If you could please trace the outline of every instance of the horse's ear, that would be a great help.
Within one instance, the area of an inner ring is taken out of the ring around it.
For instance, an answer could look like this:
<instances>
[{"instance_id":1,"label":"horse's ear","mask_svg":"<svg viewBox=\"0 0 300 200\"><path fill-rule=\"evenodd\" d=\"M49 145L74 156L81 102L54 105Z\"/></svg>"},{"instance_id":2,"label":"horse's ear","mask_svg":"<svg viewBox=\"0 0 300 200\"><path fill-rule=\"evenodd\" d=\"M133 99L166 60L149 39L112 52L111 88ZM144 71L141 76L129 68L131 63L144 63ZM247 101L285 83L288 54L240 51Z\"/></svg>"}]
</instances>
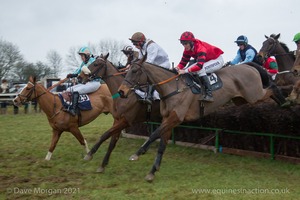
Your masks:
<instances>
[{"instance_id":1,"label":"horse's ear","mask_svg":"<svg viewBox=\"0 0 300 200\"><path fill-rule=\"evenodd\" d=\"M29 82L33 82L33 77L31 75L29 78Z\"/></svg>"},{"instance_id":2,"label":"horse's ear","mask_svg":"<svg viewBox=\"0 0 300 200\"><path fill-rule=\"evenodd\" d=\"M274 37L276 38L274 39L278 40L279 36L280 38L280 33Z\"/></svg>"},{"instance_id":3,"label":"horse's ear","mask_svg":"<svg viewBox=\"0 0 300 200\"><path fill-rule=\"evenodd\" d=\"M265 38L268 39L269 37L265 35Z\"/></svg>"},{"instance_id":4,"label":"horse's ear","mask_svg":"<svg viewBox=\"0 0 300 200\"><path fill-rule=\"evenodd\" d=\"M37 79L35 75L33 78L33 83L36 83L36 79Z\"/></svg>"},{"instance_id":5,"label":"horse's ear","mask_svg":"<svg viewBox=\"0 0 300 200\"><path fill-rule=\"evenodd\" d=\"M103 56L106 61L109 56L109 53L108 53L104 56Z\"/></svg>"}]
</instances>

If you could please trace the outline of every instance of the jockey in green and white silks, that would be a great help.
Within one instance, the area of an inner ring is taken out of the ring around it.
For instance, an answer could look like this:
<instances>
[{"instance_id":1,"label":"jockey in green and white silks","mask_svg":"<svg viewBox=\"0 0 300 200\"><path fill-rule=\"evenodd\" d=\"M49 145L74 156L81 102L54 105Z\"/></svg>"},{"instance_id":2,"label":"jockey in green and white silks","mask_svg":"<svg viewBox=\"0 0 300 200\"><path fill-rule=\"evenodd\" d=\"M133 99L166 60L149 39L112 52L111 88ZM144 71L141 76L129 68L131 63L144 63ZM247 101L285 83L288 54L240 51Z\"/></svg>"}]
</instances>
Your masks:
<instances>
[{"instance_id":1,"label":"jockey in green and white silks","mask_svg":"<svg viewBox=\"0 0 300 200\"><path fill-rule=\"evenodd\" d=\"M74 71L74 73L70 74L67 75L67 79L68 78L76 77L82 72L89 75L90 71L88 68L88 67L91 63L95 61L95 58L93 57L91 52L88 47L82 47L78 52L79 56L80 55L83 62L82 63L79 67L79 68ZM85 84L82 84L80 83L71 87L66 90L72 92L77 92L80 94L85 94L95 92L100 86L101 85L99 80L92 80L94 81L90 81Z\"/></svg>"}]
</instances>

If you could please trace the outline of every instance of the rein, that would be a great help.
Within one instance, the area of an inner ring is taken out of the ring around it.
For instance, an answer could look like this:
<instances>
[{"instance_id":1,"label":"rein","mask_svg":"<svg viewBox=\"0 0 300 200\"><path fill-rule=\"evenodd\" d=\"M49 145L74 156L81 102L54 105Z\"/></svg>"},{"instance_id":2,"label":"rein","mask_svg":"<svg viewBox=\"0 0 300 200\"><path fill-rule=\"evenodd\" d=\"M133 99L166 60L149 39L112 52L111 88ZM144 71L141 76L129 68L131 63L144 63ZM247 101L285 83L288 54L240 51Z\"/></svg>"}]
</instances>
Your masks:
<instances>
[{"instance_id":1,"label":"rein","mask_svg":"<svg viewBox=\"0 0 300 200\"><path fill-rule=\"evenodd\" d=\"M159 85L161 85L167 83L180 76L180 74L178 74L166 80L162 81L158 83L153 84L154 86Z\"/></svg>"},{"instance_id":2,"label":"rein","mask_svg":"<svg viewBox=\"0 0 300 200\"><path fill-rule=\"evenodd\" d=\"M162 85L168 83L173 80L176 79L176 84L177 82L176 87L177 87L176 90L162 97L160 97L162 101L163 100L166 99L170 97L180 93L184 91L188 88L190 87L186 87L179 89L178 86L178 80L177 78L181 75L179 74L176 75L165 80L157 83L153 83L152 86L157 86ZM149 76L147 72L146 72L141 64L137 63L134 63L138 65L143 72L144 73L146 74L148 80ZM137 87L135 85L126 79L123 80L125 81L131 85L132 86L131 90L133 90ZM141 85L137 85L140 87L141 87ZM148 81L149 83L149 80Z\"/></svg>"}]
</instances>

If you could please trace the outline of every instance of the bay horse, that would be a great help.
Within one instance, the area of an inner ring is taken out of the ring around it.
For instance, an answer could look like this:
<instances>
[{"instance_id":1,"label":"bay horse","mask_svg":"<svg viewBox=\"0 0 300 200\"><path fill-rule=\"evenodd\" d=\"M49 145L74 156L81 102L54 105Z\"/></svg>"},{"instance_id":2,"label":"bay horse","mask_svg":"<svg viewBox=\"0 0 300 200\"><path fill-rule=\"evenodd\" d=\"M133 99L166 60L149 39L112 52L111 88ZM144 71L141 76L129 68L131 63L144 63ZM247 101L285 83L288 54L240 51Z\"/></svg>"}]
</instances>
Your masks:
<instances>
[{"instance_id":1,"label":"bay horse","mask_svg":"<svg viewBox=\"0 0 300 200\"><path fill-rule=\"evenodd\" d=\"M231 100L238 105L242 103L249 103L253 104L257 102L268 98L273 95L279 95L275 90L278 88L271 82L269 82L270 86L264 90L262 80L259 72L251 66L244 64L223 68L216 72L223 82L223 87L213 92L213 94L215 101L211 103L203 102L199 102L199 95L194 95L186 83L183 75L179 75L175 72L165 69L155 65L144 62L146 58L146 54L143 59L138 62L133 63L125 78L125 79L119 89L120 97L126 97L130 95L132 88L139 84L140 78L144 73L147 77L149 82L154 86L161 96L160 111L163 118L161 125L156 129L145 143L136 153L143 152L149 148L149 146L156 138L151 136L160 135L161 139L155 161L150 171L145 178L148 182L152 182L154 180L155 172L159 170L164 152L166 148L167 142L170 137L172 129L183 122L194 121L201 117L200 110L204 108L203 116L207 115L213 112L219 107ZM276 96L276 98L284 102L284 97L280 96Z\"/></svg>"},{"instance_id":2,"label":"bay horse","mask_svg":"<svg viewBox=\"0 0 300 200\"><path fill-rule=\"evenodd\" d=\"M138 101L137 95L134 93L129 94L127 99L119 98L118 89L121 84L124 80L124 74L127 72L121 72L107 59L109 55L109 54L103 56L97 57L95 61L88 66L91 72L92 77L98 77L105 81L110 91L113 96L113 110L112 114L114 118L114 122L112 127L103 134L85 157L84 160L91 160L94 153L96 153L100 146L105 141L110 137L112 137L111 141L109 145L109 153L104 159L102 163L97 170L97 172L103 172L108 163L109 159L109 154L113 151L120 136L122 130L131 126L135 124L147 121L160 121L161 117L159 109L159 101L153 101L151 108L150 106ZM146 86L147 80L145 75L145 79L141 79L140 85ZM130 157L130 160L137 160L139 157ZM82 77L84 82L86 77ZM159 138L158 134L155 138Z\"/></svg>"},{"instance_id":3,"label":"bay horse","mask_svg":"<svg viewBox=\"0 0 300 200\"><path fill-rule=\"evenodd\" d=\"M68 113L63 111L63 106L59 97L58 94L54 94L48 91L42 84L37 82L35 77L30 77L30 78L27 84L17 96L13 101L16 106L20 106L22 104L29 101L36 100L40 107L46 115L49 123L52 129L52 138L50 147L46 156L44 160L50 160L54 150L58 142L61 135L64 131L70 132L79 142L85 149L87 153L89 150L87 143L80 131L79 127L83 126L89 123L98 117L102 113L113 113L113 102L110 93L106 84L102 84L99 89L95 92L88 95L90 99L92 107L92 110L85 111L81 111L80 117L76 116L73 116Z\"/></svg>"},{"instance_id":4,"label":"bay horse","mask_svg":"<svg viewBox=\"0 0 300 200\"><path fill-rule=\"evenodd\" d=\"M279 73L276 76L275 81L278 86L290 86L290 87L286 87L287 90L291 90L291 84L292 86L298 79L291 72L291 70L294 64L295 58L293 54L293 52L290 52L286 44L283 43L278 40L280 38L280 34L271 34L270 37L269 37L265 35L266 40L264 41L260 50L259 51L258 56L261 56L262 58L266 58L270 56L274 56L275 57L278 64L278 69Z\"/></svg>"}]
</instances>

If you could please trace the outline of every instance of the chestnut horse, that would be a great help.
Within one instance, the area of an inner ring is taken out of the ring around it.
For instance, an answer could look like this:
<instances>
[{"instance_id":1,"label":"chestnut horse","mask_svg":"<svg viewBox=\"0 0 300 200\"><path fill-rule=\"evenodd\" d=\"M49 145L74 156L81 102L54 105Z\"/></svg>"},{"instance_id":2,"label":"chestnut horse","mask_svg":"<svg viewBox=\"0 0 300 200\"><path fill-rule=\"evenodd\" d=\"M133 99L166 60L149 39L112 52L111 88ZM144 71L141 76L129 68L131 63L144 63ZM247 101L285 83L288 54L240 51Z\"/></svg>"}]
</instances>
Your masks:
<instances>
[{"instance_id":1,"label":"chestnut horse","mask_svg":"<svg viewBox=\"0 0 300 200\"><path fill-rule=\"evenodd\" d=\"M138 152L144 152L155 139L152 135L160 135L161 139L156 158L152 168L145 178L149 182L153 181L155 172L159 170L164 152L166 148L167 142L170 137L173 128L185 121L194 121L200 118L200 110L204 108L204 116L213 112L219 107L231 100L236 104L245 103L247 102L253 104L260 100L266 99L272 95L277 88L275 85L271 85L266 89L263 88L262 80L259 72L254 68L248 65L244 64L224 68L216 72L223 82L223 87L213 92L213 94L215 101L211 103L203 102L199 102L199 95L194 95L185 81L185 75L179 75L175 72L145 62L146 56L137 63L133 63L125 78L125 79L119 89L119 92L123 98L131 94L132 87L138 85L140 81L140 77L144 74L148 77L148 81L154 86L161 96L161 102L160 109L163 119L161 124L154 132L140 149ZM283 103L284 99L281 95L274 97L275 98L280 99Z\"/></svg>"},{"instance_id":2,"label":"chestnut horse","mask_svg":"<svg viewBox=\"0 0 300 200\"><path fill-rule=\"evenodd\" d=\"M50 160L53 152L61 135L64 131L71 132L81 145L85 147L86 152L89 152L88 146L86 141L80 132L79 127L83 126L89 123L98 117L102 113L112 113L113 103L110 93L106 84L102 84L100 88L95 92L88 95L90 99L92 107L92 110L85 111L81 111L81 117L73 116L68 113L63 111L63 106L60 99L58 95L50 92L41 84L36 82L36 78L30 77L29 81L27 84L14 100L14 104L18 106L24 103L32 100L36 100L40 107L44 112L47 116L49 124L52 128L52 139L50 147L45 159Z\"/></svg>"},{"instance_id":3,"label":"chestnut horse","mask_svg":"<svg viewBox=\"0 0 300 200\"><path fill-rule=\"evenodd\" d=\"M124 79L124 74L127 72L120 72L112 63L107 60L109 54L106 55L98 57L94 62L90 64L88 68L90 69L92 77L99 77L105 81L114 99L114 109L112 114L114 118L114 122L113 126L102 135L97 142L92 148L90 152L85 156L84 160L91 160L93 155L98 149L104 141L111 137L112 137L111 142L109 146L109 152L112 152L118 140L122 130L135 124L138 123L144 122L148 120L152 121L156 121L161 120L161 116L159 110L159 101L155 101L152 103L152 107L143 103L139 102L136 93L131 93L127 99L119 98L118 89ZM106 156L101 165L97 170L97 172L103 172L110 158ZM147 81L146 76L143 76L146 78L142 78L140 83L144 83L141 87L148 86L146 85ZM131 157L130 160L137 160L137 157ZM159 138L158 134L155 138Z\"/></svg>"}]
</instances>

